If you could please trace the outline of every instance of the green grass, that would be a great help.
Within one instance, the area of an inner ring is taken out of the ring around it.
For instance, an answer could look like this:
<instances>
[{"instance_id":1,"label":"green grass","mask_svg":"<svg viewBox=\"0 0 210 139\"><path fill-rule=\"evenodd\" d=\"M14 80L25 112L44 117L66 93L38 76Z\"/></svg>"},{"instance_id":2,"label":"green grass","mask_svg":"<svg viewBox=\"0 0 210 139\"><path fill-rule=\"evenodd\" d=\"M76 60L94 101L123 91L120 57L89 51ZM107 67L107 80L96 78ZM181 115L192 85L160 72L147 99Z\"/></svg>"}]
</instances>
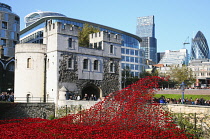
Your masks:
<instances>
[{"instance_id":1,"label":"green grass","mask_svg":"<svg viewBox=\"0 0 210 139\"><path fill-rule=\"evenodd\" d=\"M165 96L165 98L170 98L175 99L173 98L178 99L182 97L182 95L180 94L155 94L154 97L159 98L162 96ZM210 100L210 95L193 95L187 94L183 96L185 97L183 98L189 98L187 99L192 98L194 100L197 98L202 98L206 100Z\"/></svg>"}]
</instances>

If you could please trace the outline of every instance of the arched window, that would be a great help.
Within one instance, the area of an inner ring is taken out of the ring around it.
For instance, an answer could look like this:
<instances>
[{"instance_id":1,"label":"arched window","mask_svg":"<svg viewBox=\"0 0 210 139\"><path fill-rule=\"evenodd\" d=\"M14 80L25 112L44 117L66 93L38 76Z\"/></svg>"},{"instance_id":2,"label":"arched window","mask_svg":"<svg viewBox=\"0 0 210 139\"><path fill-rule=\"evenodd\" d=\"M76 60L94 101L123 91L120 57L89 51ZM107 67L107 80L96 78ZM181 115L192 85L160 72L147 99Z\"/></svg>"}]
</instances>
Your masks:
<instances>
[{"instance_id":1,"label":"arched window","mask_svg":"<svg viewBox=\"0 0 210 139\"><path fill-rule=\"evenodd\" d=\"M88 70L88 59L84 59L83 64L83 69L84 69Z\"/></svg>"},{"instance_id":2,"label":"arched window","mask_svg":"<svg viewBox=\"0 0 210 139\"><path fill-rule=\"evenodd\" d=\"M29 58L27 60L27 68L32 68L32 60L33 59Z\"/></svg>"},{"instance_id":3,"label":"arched window","mask_svg":"<svg viewBox=\"0 0 210 139\"><path fill-rule=\"evenodd\" d=\"M100 61L96 60L94 62L94 70L98 71L99 67L99 62Z\"/></svg>"}]
</instances>

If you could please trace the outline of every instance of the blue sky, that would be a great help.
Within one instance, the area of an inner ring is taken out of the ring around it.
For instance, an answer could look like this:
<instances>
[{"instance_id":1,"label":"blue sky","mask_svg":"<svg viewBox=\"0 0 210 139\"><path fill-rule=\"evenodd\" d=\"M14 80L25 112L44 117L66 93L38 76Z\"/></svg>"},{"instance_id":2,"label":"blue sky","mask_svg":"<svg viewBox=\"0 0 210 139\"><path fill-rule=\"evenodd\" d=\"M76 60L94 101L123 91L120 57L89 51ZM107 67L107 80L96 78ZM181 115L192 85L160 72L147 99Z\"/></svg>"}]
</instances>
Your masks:
<instances>
[{"instance_id":1,"label":"blue sky","mask_svg":"<svg viewBox=\"0 0 210 139\"><path fill-rule=\"evenodd\" d=\"M188 35L191 43L191 40L199 30L203 33L209 43L210 41L210 0L0 0L0 2L10 5L12 8L13 12L20 16L21 20L21 29L25 28L24 27L24 18L27 14L38 11L36 10L58 12L72 18L88 21L112 27L134 34L136 33L136 25L137 17L155 15L155 24L158 52L163 52L166 50L178 50L183 48L183 42L187 39ZM190 51L191 44L186 46Z\"/></svg>"}]
</instances>

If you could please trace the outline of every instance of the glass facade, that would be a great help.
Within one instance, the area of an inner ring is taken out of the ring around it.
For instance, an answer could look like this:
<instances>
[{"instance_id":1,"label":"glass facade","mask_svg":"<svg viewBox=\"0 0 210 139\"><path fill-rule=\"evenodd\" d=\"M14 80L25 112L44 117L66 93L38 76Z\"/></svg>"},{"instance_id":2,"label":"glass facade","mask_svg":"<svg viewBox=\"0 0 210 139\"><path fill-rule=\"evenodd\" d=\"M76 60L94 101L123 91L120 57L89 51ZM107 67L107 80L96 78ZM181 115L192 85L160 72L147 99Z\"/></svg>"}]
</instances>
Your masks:
<instances>
[{"instance_id":1,"label":"glass facade","mask_svg":"<svg viewBox=\"0 0 210 139\"><path fill-rule=\"evenodd\" d=\"M192 41L191 52L191 58L189 59L193 60L208 59L209 59L209 50L208 46L207 41L202 32L200 31L198 31L195 37Z\"/></svg>"},{"instance_id":2,"label":"glass facade","mask_svg":"<svg viewBox=\"0 0 210 139\"><path fill-rule=\"evenodd\" d=\"M145 53L145 58L151 60L156 63L157 63L157 41L155 37L155 31L154 16L147 16L143 17L138 17L137 19L136 34L140 37L142 38L141 47L142 48L144 49Z\"/></svg>"},{"instance_id":3,"label":"glass facade","mask_svg":"<svg viewBox=\"0 0 210 139\"><path fill-rule=\"evenodd\" d=\"M136 34L141 37L155 37L155 27L154 20L154 16L146 16L144 17L138 17L137 20Z\"/></svg>"},{"instance_id":4,"label":"glass facade","mask_svg":"<svg viewBox=\"0 0 210 139\"><path fill-rule=\"evenodd\" d=\"M10 6L3 3L0 3L0 11L11 12L12 12L12 10Z\"/></svg>"},{"instance_id":5,"label":"glass facade","mask_svg":"<svg viewBox=\"0 0 210 139\"><path fill-rule=\"evenodd\" d=\"M14 49L15 49L13 44L16 43L18 43L19 39L20 21L19 23L20 19L19 16L15 14L12 12L12 8L10 6L3 3L0 3L0 36L1 44L3 44L4 50L4 56L9 57L13 57L14 55Z\"/></svg>"}]
</instances>

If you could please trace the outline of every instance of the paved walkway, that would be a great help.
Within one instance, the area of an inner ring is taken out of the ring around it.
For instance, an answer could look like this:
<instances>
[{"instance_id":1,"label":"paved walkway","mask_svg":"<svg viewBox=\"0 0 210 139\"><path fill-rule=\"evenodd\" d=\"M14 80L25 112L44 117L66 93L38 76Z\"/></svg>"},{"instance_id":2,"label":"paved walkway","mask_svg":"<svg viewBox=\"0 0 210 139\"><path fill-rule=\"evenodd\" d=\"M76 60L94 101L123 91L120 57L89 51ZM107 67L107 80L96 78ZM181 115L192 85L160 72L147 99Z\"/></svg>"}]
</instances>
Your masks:
<instances>
[{"instance_id":1,"label":"paved walkway","mask_svg":"<svg viewBox=\"0 0 210 139\"><path fill-rule=\"evenodd\" d=\"M184 92L186 94L201 95L210 95L210 89L186 89ZM183 92L181 90L159 90L161 91L157 91L156 94L179 94Z\"/></svg>"}]
</instances>

